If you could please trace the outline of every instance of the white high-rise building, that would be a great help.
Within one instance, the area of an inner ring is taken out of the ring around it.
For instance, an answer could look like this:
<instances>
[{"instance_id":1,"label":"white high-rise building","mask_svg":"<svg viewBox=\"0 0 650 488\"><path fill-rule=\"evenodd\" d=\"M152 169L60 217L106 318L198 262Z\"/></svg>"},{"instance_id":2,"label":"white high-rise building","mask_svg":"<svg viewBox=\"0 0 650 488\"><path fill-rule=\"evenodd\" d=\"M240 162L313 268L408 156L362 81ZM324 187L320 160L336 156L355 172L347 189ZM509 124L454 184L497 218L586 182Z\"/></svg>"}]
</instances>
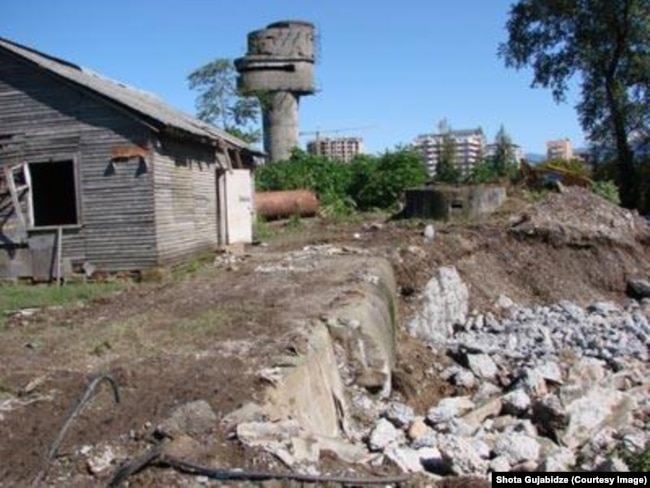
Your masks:
<instances>
[{"instance_id":1,"label":"white high-rise building","mask_svg":"<svg viewBox=\"0 0 650 488\"><path fill-rule=\"evenodd\" d=\"M424 162L430 175L435 176L439 156L446 137L453 141L455 152L455 164L463 176L469 175L476 164L482 161L484 154L486 142L485 136L481 128L476 129L458 130L450 130L446 132L431 134L424 134L417 137L414 144L421 149Z\"/></svg>"}]
</instances>

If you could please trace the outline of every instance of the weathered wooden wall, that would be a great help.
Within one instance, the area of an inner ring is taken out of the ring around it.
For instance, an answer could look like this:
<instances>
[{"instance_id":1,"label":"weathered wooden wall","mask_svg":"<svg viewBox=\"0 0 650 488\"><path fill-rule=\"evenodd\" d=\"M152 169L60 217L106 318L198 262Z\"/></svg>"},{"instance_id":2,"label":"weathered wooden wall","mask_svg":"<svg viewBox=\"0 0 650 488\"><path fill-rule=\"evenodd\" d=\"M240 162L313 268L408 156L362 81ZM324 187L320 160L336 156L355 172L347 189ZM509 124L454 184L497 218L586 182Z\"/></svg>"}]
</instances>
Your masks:
<instances>
[{"instance_id":1,"label":"weathered wooden wall","mask_svg":"<svg viewBox=\"0 0 650 488\"><path fill-rule=\"evenodd\" d=\"M154 191L157 250L161 264L176 264L192 254L213 249L219 244L219 237L216 169L218 165L213 147L186 143L164 139L161 144L162 148L154 155Z\"/></svg>"},{"instance_id":2,"label":"weathered wooden wall","mask_svg":"<svg viewBox=\"0 0 650 488\"><path fill-rule=\"evenodd\" d=\"M153 187L151 171L144 171L138 158L111 165L111 152L115 147L136 145L146 148L150 137L150 130L132 117L95 96L72 85L7 53L0 52L0 134L23 134L25 138L22 158L29 162L45 161L54 156L73 156L78 164L80 189L81 228L64 230L63 257L76 263L90 262L99 268L111 271L142 268L155 265L157 261L155 240ZM0 217L0 249L11 237L2 233L4 228L11 228L14 217L5 211ZM0 262L0 277L4 273Z\"/></svg>"}]
</instances>

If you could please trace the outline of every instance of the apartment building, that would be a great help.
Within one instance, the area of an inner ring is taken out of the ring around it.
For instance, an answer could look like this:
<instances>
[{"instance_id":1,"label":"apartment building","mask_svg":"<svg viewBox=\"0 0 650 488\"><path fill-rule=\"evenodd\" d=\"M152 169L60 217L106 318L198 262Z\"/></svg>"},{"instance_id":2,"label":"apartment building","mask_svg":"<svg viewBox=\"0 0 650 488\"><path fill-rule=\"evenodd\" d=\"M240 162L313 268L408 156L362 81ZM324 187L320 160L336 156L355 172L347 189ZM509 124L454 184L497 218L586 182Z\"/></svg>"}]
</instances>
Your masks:
<instances>
[{"instance_id":1,"label":"apartment building","mask_svg":"<svg viewBox=\"0 0 650 488\"><path fill-rule=\"evenodd\" d=\"M442 149L445 138L447 137L454 143L455 157L455 163L457 167L461 172L463 176L469 175L476 164L482 161L484 154L486 143L486 138L481 128L476 129L454 130L450 130L446 132L434 134L424 134L417 137L414 144L421 150L424 162L430 175L435 176L439 156Z\"/></svg>"},{"instance_id":2,"label":"apartment building","mask_svg":"<svg viewBox=\"0 0 650 488\"><path fill-rule=\"evenodd\" d=\"M343 138L318 138L307 143L307 152L311 154L326 156L326 157L344 162L350 162L355 156L364 152L363 139L358 137L345 137Z\"/></svg>"},{"instance_id":3,"label":"apartment building","mask_svg":"<svg viewBox=\"0 0 650 488\"><path fill-rule=\"evenodd\" d=\"M574 157L573 152L572 145L570 139L564 139L558 140L547 141L546 145L547 147L547 160L556 159L560 159L569 160Z\"/></svg>"}]
</instances>

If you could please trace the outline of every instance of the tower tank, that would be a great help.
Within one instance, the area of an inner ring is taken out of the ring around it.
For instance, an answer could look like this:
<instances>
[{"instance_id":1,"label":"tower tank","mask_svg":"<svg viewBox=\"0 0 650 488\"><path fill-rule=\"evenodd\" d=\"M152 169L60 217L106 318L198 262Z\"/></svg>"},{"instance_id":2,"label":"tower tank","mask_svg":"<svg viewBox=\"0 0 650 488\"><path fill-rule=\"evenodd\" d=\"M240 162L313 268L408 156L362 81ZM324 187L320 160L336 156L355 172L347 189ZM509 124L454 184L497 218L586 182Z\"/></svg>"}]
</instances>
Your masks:
<instances>
[{"instance_id":1,"label":"tower tank","mask_svg":"<svg viewBox=\"0 0 650 488\"><path fill-rule=\"evenodd\" d=\"M264 148L272 161L287 159L290 155L292 149L298 145L298 111L300 97L315 93L313 67L315 62L314 47L315 29L313 24L304 21L289 20L271 23L265 28L248 33L247 51L246 55L235 60L235 65L239 74L238 87L243 94L257 96L260 101L263 118Z\"/></svg>"}]
</instances>

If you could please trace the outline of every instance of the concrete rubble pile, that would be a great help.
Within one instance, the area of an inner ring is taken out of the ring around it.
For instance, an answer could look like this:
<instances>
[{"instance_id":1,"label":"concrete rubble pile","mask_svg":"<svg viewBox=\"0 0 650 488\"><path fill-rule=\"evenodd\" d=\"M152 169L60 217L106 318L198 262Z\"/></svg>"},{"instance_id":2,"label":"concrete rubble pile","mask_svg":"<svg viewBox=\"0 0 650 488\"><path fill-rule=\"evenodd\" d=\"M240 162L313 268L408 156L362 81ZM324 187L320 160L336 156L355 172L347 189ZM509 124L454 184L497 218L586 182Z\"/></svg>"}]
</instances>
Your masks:
<instances>
[{"instance_id":1,"label":"concrete rubble pile","mask_svg":"<svg viewBox=\"0 0 650 488\"><path fill-rule=\"evenodd\" d=\"M370 434L368 444L371 451L380 452L407 472L425 471L441 475L487 475L493 471L627 470L625 464L616 453L642 452L650 441L650 352L650 298L632 299L623 306L608 302L598 302L584 308L567 301L550 306L520 307L503 295L496 301L495 312L467 314L467 290L454 268L443 268L426 288L434 293L425 297L421 312L407 325L410 333L445 351L456 363L437 372L443 379L473 394L442 399L422 417L407 414L406 406L390 404ZM403 412L399 419L395 419L394 411Z\"/></svg>"}]
</instances>

